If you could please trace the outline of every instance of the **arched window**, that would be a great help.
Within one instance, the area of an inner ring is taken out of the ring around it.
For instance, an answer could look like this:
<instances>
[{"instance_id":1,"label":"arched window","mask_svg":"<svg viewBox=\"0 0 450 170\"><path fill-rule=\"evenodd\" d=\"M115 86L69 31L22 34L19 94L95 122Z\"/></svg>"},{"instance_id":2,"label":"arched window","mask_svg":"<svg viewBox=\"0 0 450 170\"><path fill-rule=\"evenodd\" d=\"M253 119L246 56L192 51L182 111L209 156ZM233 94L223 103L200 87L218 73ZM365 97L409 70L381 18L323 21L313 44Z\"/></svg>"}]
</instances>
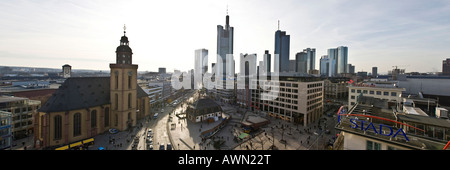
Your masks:
<instances>
[{"instance_id":1,"label":"arched window","mask_svg":"<svg viewBox=\"0 0 450 170\"><path fill-rule=\"evenodd\" d=\"M118 95L116 92L115 97L115 104L114 102L115 106L115 110L118 110L118 104L119 106L118 101Z\"/></svg>"},{"instance_id":2,"label":"arched window","mask_svg":"<svg viewBox=\"0 0 450 170\"><path fill-rule=\"evenodd\" d=\"M131 98L132 94L130 92L128 95L128 108L131 108L131 100L132 96Z\"/></svg>"},{"instance_id":3,"label":"arched window","mask_svg":"<svg viewBox=\"0 0 450 170\"><path fill-rule=\"evenodd\" d=\"M105 109L104 124L105 127L109 127L109 123L110 119L109 116L110 118L109 107L106 107Z\"/></svg>"},{"instance_id":4,"label":"arched window","mask_svg":"<svg viewBox=\"0 0 450 170\"><path fill-rule=\"evenodd\" d=\"M54 117L54 127L55 125L54 129L55 127L54 132L54 139L57 140L62 138L62 116L58 115Z\"/></svg>"},{"instance_id":5,"label":"arched window","mask_svg":"<svg viewBox=\"0 0 450 170\"><path fill-rule=\"evenodd\" d=\"M92 110L91 113L91 128L93 128L97 127L97 110Z\"/></svg>"},{"instance_id":6,"label":"arched window","mask_svg":"<svg viewBox=\"0 0 450 170\"><path fill-rule=\"evenodd\" d=\"M81 113L75 113L73 117L73 135L74 137L77 136L81 135Z\"/></svg>"}]
</instances>

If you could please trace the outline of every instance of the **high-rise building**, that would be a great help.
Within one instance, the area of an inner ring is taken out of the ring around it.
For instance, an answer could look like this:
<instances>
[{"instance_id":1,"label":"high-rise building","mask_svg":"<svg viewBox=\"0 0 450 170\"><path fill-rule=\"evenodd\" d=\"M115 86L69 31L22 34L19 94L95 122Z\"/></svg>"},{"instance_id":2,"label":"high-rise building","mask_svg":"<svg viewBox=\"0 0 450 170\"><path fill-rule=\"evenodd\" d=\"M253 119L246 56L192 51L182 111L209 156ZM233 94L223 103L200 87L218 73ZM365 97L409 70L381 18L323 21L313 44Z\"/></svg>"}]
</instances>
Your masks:
<instances>
[{"instance_id":1,"label":"high-rise building","mask_svg":"<svg viewBox=\"0 0 450 170\"><path fill-rule=\"evenodd\" d=\"M315 57L316 52L315 48L306 48L308 49L304 49L303 52L305 52L307 56L307 72L309 72L311 70L315 70Z\"/></svg>"},{"instance_id":2,"label":"high-rise building","mask_svg":"<svg viewBox=\"0 0 450 170\"><path fill-rule=\"evenodd\" d=\"M321 57L320 62L320 75L324 76L328 76L329 74L329 59L327 55L325 55Z\"/></svg>"},{"instance_id":3,"label":"high-rise building","mask_svg":"<svg viewBox=\"0 0 450 170\"><path fill-rule=\"evenodd\" d=\"M445 59L447 60L443 60L443 62L442 71L443 75L450 75L450 58Z\"/></svg>"},{"instance_id":4,"label":"high-rise building","mask_svg":"<svg viewBox=\"0 0 450 170\"><path fill-rule=\"evenodd\" d=\"M348 64L348 68L349 72L347 73L355 74L355 66L351 64Z\"/></svg>"},{"instance_id":5,"label":"high-rise building","mask_svg":"<svg viewBox=\"0 0 450 170\"><path fill-rule=\"evenodd\" d=\"M328 75L329 77L333 77L337 75L337 49L328 49L328 54L329 62L328 61L329 68L328 66L329 70Z\"/></svg>"},{"instance_id":6,"label":"high-rise building","mask_svg":"<svg viewBox=\"0 0 450 170\"><path fill-rule=\"evenodd\" d=\"M227 80L234 80L235 66L235 62L233 58L233 42L234 28L229 25L229 16L227 13L226 18L226 22L225 26L217 25L217 54L216 75L215 79L216 81L216 90L212 90L218 98L218 99L224 102L231 103L235 102L234 93L234 87L232 88L228 85L227 87ZM231 58L226 56L231 54ZM222 77L218 76L222 74Z\"/></svg>"},{"instance_id":7,"label":"high-rise building","mask_svg":"<svg viewBox=\"0 0 450 170\"><path fill-rule=\"evenodd\" d=\"M337 76L342 73L348 73L348 47L342 46L338 46L340 47L329 49L328 48L329 66L330 70L329 75L331 77Z\"/></svg>"},{"instance_id":8,"label":"high-rise building","mask_svg":"<svg viewBox=\"0 0 450 170\"><path fill-rule=\"evenodd\" d=\"M268 73L270 73L271 69L271 54L269 54L269 50L265 50L265 53L263 58L264 68L260 68L263 69Z\"/></svg>"},{"instance_id":9,"label":"high-rise building","mask_svg":"<svg viewBox=\"0 0 450 170\"><path fill-rule=\"evenodd\" d=\"M308 71L308 57L307 53L303 52L300 52L296 54L295 63L295 72L301 73L305 73L305 75Z\"/></svg>"},{"instance_id":10,"label":"high-rise building","mask_svg":"<svg viewBox=\"0 0 450 170\"><path fill-rule=\"evenodd\" d=\"M339 46L337 49L337 63L336 61L337 67L337 74L346 73L348 73L348 47L343 46Z\"/></svg>"},{"instance_id":11,"label":"high-rise building","mask_svg":"<svg viewBox=\"0 0 450 170\"><path fill-rule=\"evenodd\" d=\"M204 75L207 71L208 57L208 50L203 48L204 49L199 49L195 50L195 60L194 69L195 67L194 77L195 81L193 81L200 84L194 84L194 89L198 89L202 83L203 77L203 73Z\"/></svg>"},{"instance_id":12,"label":"high-rise building","mask_svg":"<svg viewBox=\"0 0 450 170\"><path fill-rule=\"evenodd\" d=\"M275 60L275 63L279 69L279 72L289 72L289 60L290 40L290 35L287 35L285 31L283 31L277 30L275 33L275 48L274 53L276 58L278 54L278 60L279 61Z\"/></svg>"},{"instance_id":13,"label":"high-rise building","mask_svg":"<svg viewBox=\"0 0 450 170\"><path fill-rule=\"evenodd\" d=\"M226 22L225 26L219 25L217 25L217 63L219 63L219 61L222 61L222 64L216 68L218 72L225 76L226 72L226 55L229 54L233 55L233 42L234 28L229 25L229 17L230 16L226 15Z\"/></svg>"},{"instance_id":14,"label":"high-rise building","mask_svg":"<svg viewBox=\"0 0 450 170\"><path fill-rule=\"evenodd\" d=\"M375 79L378 75L377 70L379 69L376 67L372 67L372 77L375 77Z\"/></svg>"}]
</instances>

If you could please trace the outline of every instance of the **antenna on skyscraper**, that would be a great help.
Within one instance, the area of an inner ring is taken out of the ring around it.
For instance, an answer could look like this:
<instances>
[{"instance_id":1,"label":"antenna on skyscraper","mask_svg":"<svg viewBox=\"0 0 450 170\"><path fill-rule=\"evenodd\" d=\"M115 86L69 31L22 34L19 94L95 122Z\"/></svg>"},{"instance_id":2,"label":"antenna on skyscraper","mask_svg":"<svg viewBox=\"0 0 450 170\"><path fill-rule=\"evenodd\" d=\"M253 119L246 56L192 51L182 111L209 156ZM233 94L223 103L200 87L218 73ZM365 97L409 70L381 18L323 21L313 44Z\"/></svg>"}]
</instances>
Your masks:
<instances>
[{"instance_id":1,"label":"antenna on skyscraper","mask_svg":"<svg viewBox=\"0 0 450 170\"><path fill-rule=\"evenodd\" d=\"M278 19L278 30L280 30L280 21Z\"/></svg>"},{"instance_id":2,"label":"antenna on skyscraper","mask_svg":"<svg viewBox=\"0 0 450 170\"><path fill-rule=\"evenodd\" d=\"M226 15L228 15L228 5L227 3Z\"/></svg>"}]
</instances>

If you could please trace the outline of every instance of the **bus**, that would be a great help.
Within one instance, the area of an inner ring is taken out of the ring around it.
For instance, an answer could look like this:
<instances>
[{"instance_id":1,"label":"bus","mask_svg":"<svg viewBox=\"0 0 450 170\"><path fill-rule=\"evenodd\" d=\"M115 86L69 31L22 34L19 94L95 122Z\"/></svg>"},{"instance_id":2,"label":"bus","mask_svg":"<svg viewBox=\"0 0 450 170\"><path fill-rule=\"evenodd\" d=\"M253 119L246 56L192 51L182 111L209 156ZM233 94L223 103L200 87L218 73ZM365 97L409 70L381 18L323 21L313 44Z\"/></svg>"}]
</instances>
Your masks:
<instances>
[{"instance_id":1,"label":"bus","mask_svg":"<svg viewBox=\"0 0 450 170\"><path fill-rule=\"evenodd\" d=\"M157 119L158 115L158 113L155 113L154 115L154 119Z\"/></svg>"}]
</instances>

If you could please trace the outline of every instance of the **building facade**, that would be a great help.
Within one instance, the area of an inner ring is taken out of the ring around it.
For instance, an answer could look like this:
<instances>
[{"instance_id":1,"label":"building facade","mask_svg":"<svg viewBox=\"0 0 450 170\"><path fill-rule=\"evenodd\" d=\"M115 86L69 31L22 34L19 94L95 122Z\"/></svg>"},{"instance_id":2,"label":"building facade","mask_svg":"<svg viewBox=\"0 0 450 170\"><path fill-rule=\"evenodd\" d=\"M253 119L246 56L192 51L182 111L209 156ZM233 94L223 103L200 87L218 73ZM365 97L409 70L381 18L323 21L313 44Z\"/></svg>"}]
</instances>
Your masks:
<instances>
[{"instance_id":1,"label":"building facade","mask_svg":"<svg viewBox=\"0 0 450 170\"><path fill-rule=\"evenodd\" d=\"M443 60L442 65L442 71L443 75L449 75L450 77L450 58L445 59L447 60Z\"/></svg>"},{"instance_id":2,"label":"building facade","mask_svg":"<svg viewBox=\"0 0 450 170\"><path fill-rule=\"evenodd\" d=\"M28 98L16 97L4 96L0 96L0 111L4 111L10 113L11 113L12 119L11 126L12 124L12 135L15 139L19 139L28 136L34 132L33 120L33 116L41 106L41 102L36 100L29 100Z\"/></svg>"},{"instance_id":3,"label":"building facade","mask_svg":"<svg viewBox=\"0 0 450 170\"><path fill-rule=\"evenodd\" d=\"M5 148L10 148L12 143L12 115L10 112L0 111L0 150L7 149Z\"/></svg>"},{"instance_id":4,"label":"building facade","mask_svg":"<svg viewBox=\"0 0 450 170\"><path fill-rule=\"evenodd\" d=\"M357 84L353 85L349 85L348 87L349 91L348 100L348 107L350 108L357 103L358 97L362 95L363 96L368 96L380 99L384 99L391 100L399 102L401 101L401 97L399 96L403 93L402 92L406 90L405 88L399 88L392 86L391 87L387 86L382 86L372 85L362 84L360 85Z\"/></svg>"},{"instance_id":5,"label":"building facade","mask_svg":"<svg viewBox=\"0 0 450 170\"><path fill-rule=\"evenodd\" d=\"M261 94L265 88L264 86L268 86L271 82L266 82L263 84L258 84L258 89L252 89L251 98L251 104L252 110L258 110L266 113L267 115L281 119L286 121L295 123L306 126L320 118L323 113L323 94L324 82L317 77L308 77L286 76L279 76L279 90L278 97L274 100L264 99ZM255 84L257 80L253 80Z\"/></svg>"}]
</instances>

